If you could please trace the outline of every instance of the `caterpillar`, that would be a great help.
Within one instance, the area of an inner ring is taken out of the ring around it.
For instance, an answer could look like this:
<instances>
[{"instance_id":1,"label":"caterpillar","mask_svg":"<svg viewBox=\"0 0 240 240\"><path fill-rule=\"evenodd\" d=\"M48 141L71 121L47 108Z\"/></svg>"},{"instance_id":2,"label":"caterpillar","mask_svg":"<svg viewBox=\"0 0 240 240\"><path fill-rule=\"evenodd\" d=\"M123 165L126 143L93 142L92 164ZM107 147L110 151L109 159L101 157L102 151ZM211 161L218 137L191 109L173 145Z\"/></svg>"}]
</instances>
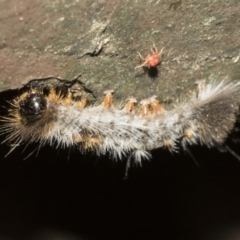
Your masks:
<instances>
[{"instance_id":1,"label":"caterpillar","mask_svg":"<svg viewBox=\"0 0 240 240\"><path fill-rule=\"evenodd\" d=\"M4 142L12 143L14 148L25 143L37 142L42 146L46 144L54 145L58 148L66 148L76 147L80 152L92 151L99 155L109 154L114 159L132 158L137 163L141 163L142 159L150 159L152 149L165 148L173 153L180 148L186 150L189 145L205 145L210 148L224 146L226 139L233 130L239 114L240 94L240 82L213 81L207 82L203 80L197 81L195 90L188 99L179 103L172 109L166 110L155 96L140 101L137 108L137 100L133 97L127 98L125 106L115 107L113 103L113 90L109 89L104 92L104 98L101 104L96 104L94 94L83 85L81 81L76 81L58 84L58 88L51 83L46 85L42 82L36 85L36 81L32 81L24 88L22 93L10 102L10 108L7 115L1 117L0 133L6 135Z\"/></svg>"}]
</instances>

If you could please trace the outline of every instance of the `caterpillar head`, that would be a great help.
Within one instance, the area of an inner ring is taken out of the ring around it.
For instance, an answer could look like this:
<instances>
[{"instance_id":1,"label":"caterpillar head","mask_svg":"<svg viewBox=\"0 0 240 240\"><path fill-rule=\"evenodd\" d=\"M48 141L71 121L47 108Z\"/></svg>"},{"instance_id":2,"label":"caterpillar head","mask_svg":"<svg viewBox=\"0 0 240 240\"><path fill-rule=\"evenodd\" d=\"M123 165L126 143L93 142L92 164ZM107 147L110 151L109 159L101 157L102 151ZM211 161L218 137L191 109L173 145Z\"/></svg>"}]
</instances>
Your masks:
<instances>
[{"instance_id":1,"label":"caterpillar head","mask_svg":"<svg viewBox=\"0 0 240 240\"><path fill-rule=\"evenodd\" d=\"M47 101L43 94L38 93L34 92L30 92L32 93L28 93L25 98L22 99L19 103L19 112L21 116L25 123L26 124L31 124L40 119L43 113L47 108Z\"/></svg>"}]
</instances>

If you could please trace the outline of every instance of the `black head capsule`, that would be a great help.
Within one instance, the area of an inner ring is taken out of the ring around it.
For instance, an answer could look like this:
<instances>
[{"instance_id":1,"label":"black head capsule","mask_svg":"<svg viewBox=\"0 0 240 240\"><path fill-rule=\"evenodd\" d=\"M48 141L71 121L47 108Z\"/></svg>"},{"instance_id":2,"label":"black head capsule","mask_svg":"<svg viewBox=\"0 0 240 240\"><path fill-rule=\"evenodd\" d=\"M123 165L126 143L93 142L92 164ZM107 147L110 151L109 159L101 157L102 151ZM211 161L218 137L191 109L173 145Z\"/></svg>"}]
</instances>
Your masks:
<instances>
[{"instance_id":1,"label":"black head capsule","mask_svg":"<svg viewBox=\"0 0 240 240\"><path fill-rule=\"evenodd\" d=\"M19 103L19 112L26 124L31 124L40 119L43 113L47 108L47 101L43 95L38 93L30 93L28 96Z\"/></svg>"}]
</instances>

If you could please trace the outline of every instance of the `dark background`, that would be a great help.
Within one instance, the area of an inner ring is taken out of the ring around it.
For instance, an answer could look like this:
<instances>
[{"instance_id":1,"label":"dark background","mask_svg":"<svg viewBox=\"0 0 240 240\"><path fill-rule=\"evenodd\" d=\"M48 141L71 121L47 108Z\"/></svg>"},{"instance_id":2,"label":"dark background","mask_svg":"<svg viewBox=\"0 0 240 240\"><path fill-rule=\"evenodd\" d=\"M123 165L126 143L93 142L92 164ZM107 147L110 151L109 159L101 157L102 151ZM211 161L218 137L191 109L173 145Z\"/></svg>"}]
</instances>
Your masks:
<instances>
[{"instance_id":1,"label":"dark background","mask_svg":"<svg viewBox=\"0 0 240 240\"><path fill-rule=\"evenodd\" d=\"M204 147L195 147L190 150L200 166L198 166L190 156L182 152L172 154L163 150L153 151L153 160L143 162L142 167L133 166L130 170L128 179L124 179L126 161L117 162L105 156L100 158L92 154L82 155L76 151L62 150L57 150L48 146L42 148L38 154L34 152L31 156L25 159L38 145L20 146L5 158L11 148L6 144L1 144L0 149L0 236L4 239L159 239L189 239L194 240L211 239L221 239L226 240L239 239L238 230L240 215L240 162L228 153L222 153L215 149L210 150ZM1 99L5 99L12 94L8 92L1 95ZM229 143L237 153L239 147ZM235 234L238 238L230 238L230 234ZM5 114L3 109L0 114ZM1 141L5 138L1 136Z\"/></svg>"}]
</instances>

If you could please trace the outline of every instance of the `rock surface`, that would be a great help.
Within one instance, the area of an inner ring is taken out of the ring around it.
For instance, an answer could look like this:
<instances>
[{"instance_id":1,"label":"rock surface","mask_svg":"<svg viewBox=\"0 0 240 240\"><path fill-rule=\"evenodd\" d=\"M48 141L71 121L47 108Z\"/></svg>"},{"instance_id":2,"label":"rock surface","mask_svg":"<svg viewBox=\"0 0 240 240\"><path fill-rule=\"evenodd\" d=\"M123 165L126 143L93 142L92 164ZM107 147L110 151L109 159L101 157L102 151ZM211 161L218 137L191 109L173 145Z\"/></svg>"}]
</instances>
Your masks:
<instances>
[{"instance_id":1,"label":"rock surface","mask_svg":"<svg viewBox=\"0 0 240 240\"><path fill-rule=\"evenodd\" d=\"M0 4L0 26L1 30L0 39L0 91L18 88L32 79L48 77L52 76L70 80L82 73L82 80L96 95L101 96L104 90L110 88L115 89L115 98L124 101L128 96L133 95L139 100L157 94L162 102L171 103L177 100L178 96L188 94L194 87L194 82L198 79L221 79L225 78L232 81L240 78L240 14L240 2L236 0L226 1L206 0L202 1L192 0L175 0L170 1L162 0L140 0L136 1L110 0L104 0L92 1L88 0L58 1L37 0L15 1L2 0ZM141 62L137 54L139 51L144 57L149 53L154 43L158 49L164 48L161 64L154 73L143 68L135 69Z\"/></svg>"}]
</instances>

